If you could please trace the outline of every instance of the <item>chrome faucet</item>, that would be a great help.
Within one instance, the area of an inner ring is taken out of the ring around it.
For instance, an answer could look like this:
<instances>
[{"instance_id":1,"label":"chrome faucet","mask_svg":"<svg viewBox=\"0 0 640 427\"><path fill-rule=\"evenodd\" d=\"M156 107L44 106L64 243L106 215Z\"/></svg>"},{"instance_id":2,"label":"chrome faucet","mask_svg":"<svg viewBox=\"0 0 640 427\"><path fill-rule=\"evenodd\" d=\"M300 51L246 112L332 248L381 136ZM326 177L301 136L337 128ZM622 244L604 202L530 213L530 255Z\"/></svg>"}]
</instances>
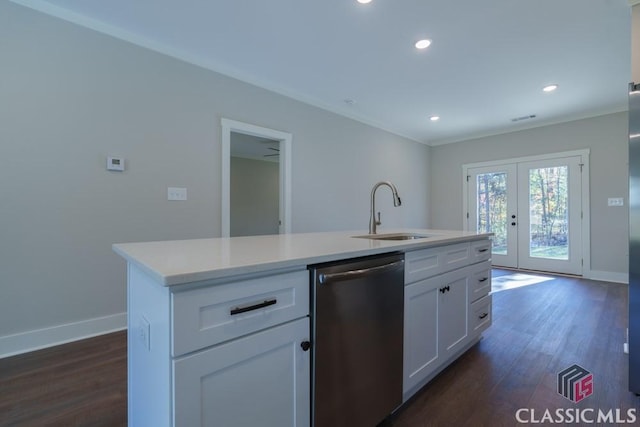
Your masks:
<instances>
[{"instance_id":1,"label":"chrome faucet","mask_svg":"<svg viewBox=\"0 0 640 427\"><path fill-rule=\"evenodd\" d=\"M388 181L382 181L375 184L371 192L371 207L369 227L369 234L376 234L378 225L381 225L380 212L378 212L378 217L376 220L375 213L375 193L378 188L383 185L387 186L391 189L393 197L393 203L395 207L401 206L401 200L398 194L397 189L394 184Z\"/></svg>"}]
</instances>

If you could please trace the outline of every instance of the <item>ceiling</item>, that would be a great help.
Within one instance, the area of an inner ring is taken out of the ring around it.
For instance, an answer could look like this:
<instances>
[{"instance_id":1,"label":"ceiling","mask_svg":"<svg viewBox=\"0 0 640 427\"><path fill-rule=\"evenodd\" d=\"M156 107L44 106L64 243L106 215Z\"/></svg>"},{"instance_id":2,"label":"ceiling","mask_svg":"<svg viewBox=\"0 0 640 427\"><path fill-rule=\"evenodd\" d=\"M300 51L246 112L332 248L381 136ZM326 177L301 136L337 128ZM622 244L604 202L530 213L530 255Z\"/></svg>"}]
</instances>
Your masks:
<instances>
[{"instance_id":1,"label":"ceiling","mask_svg":"<svg viewBox=\"0 0 640 427\"><path fill-rule=\"evenodd\" d=\"M238 157L248 159L279 163L279 157L280 145L279 141L269 139L235 132L231 132L230 137L230 151L231 157Z\"/></svg>"},{"instance_id":2,"label":"ceiling","mask_svg":"<svg viewBox=\"0 0 640 427\"><path fill-rule=\"evenodd\" d=\"M375 0L365 5L353 0L272 0L268 1L216 0L12 0L18 3L77 23L389 131L431 145L440 144L614 112L627 110L627 85L630 79L630 8L628 0ZM425 38L433 40L425 51L414 48L415 41ZM560 85L554 93L543 93L541 87L552 83ZM433 114L442 117L437 123L428 120ZM514 123L512 118L534 116Z\"/></svg>"}]
</instances>

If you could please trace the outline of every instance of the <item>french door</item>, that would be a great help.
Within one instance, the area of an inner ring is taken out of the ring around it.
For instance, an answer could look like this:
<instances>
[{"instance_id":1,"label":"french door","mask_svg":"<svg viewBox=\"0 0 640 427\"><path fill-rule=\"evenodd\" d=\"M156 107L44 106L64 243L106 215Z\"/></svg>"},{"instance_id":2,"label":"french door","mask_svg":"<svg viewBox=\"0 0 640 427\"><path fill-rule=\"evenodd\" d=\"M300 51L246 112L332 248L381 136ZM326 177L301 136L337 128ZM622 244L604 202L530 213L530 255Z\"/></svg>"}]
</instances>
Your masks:
<instances>
[{"instance_id":1,"label":"french door","mask_svg":"<svg viewBox=\"0 0 640 427\"><path fill-rule=\"evenodd\" d=\"M467 195L466 229L481 232L494 232L492 254L493 265L499 266L582 275L583 271L583 207L583 171L586 160L584 154L571 156L539 158L501 164L481 165L465 167Z\"/></svg>"}]
</instances>

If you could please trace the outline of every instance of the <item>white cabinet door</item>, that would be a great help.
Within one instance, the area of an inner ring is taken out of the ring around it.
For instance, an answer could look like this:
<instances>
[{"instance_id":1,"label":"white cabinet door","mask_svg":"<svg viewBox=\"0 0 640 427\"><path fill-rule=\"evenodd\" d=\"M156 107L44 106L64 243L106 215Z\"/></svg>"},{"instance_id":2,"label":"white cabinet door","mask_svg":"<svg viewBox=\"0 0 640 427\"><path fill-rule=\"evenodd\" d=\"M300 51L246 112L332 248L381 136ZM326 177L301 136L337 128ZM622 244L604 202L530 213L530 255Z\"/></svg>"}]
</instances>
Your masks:
<instances>
[{"instance_id":1,"label":"white cabinet door","mask_svg":"<svg viewBox=\"0 0 640 427\"><path fill-rule=\"evenodd\" d=\"M210 426L222 427L267 426L308 426L310 422L310 351L303 351L301 343L310 339L309 318L304 318L228 342L175 360L174 365L174 423L175 427Z\"/></svg>"},{"instance_id":2,"label":"white cabinet door","mask_svg":"<svg viewBox=\"0 0 640 427\"><path fill-rule=\"evenodd\" d=\"M439 316L440 326L439 330L440 352L440 358L446 359L458 351L468 343L468 292L470 277L470 272L469 267L442 275L438 291L440 299Z\"/></svg>"},{"instance_id":3,"label":"white cabinet door","mask_svg":"<svg viewBox=\"0 0 640 427\"><path fill-rule=\"evenodd\" d=\"M469 343L468 305L468 291L472 269L467 267L414 283L405 287L404 348L403 392L406 399L414 387L423 384L427 378L452 356Z\"/></svg>"},{"instance_id":4,"label":"white cabinet door","mask_svg":"<svg viewBox=\"0 0 640 427\"><path fill-rule=\"evenodd\" d=\"M437 368L439 363L438 352L438 331L439 287L440 281L438 277L417 282L405 287L404 332L403 393L407 393Z\"/></svg>"}]
</instances>

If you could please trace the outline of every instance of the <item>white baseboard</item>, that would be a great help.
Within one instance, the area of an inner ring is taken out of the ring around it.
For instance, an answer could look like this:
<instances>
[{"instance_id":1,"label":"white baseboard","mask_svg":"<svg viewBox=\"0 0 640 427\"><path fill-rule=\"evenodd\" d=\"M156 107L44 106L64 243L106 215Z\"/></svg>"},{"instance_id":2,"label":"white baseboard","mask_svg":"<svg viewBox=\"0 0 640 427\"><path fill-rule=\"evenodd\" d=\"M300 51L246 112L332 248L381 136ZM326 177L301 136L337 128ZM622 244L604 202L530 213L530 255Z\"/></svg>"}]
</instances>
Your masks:
<instances>
[{"instance_id":1,"label":"white baseboard","mask_svg":"<svg viewBox=\"0 0 640 427\"><path fill-rule=\"evenodd\" d=\"M629 278L628 273L621 273L604 271L590 270L586 275L585 273L585 278L595 280L611 282L629 284Z\"/></svg>"},{"instance_id":2,"label":"white baseboard","mask_svg":"<svg viewBox=\"0 0 640 427\"><path fill-rule=\"evenodd\" d=\"M126 329L127 323L127 317L126 312L103 317L95 318L67 324L9 335L0 337L0 358L3 358L49 347L121 330Z\"/></svg>"}]
</instances>

